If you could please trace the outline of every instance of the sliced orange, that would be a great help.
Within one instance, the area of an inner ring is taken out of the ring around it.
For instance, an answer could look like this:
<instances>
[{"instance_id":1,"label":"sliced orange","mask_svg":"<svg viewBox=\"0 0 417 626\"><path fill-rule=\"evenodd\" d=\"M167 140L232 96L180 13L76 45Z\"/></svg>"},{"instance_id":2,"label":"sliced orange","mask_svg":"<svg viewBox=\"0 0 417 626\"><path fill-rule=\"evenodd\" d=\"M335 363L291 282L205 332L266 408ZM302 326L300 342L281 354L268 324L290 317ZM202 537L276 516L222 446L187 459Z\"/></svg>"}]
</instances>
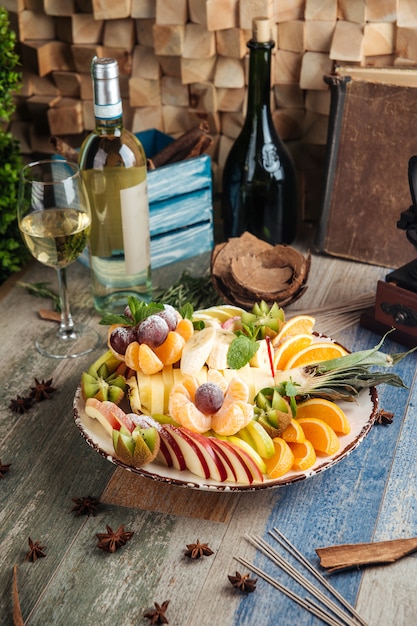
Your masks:
<instances>
[{"instance_id":1,"label":"sliced orange","mask_svg":"<svg viewBox=\"0 0 417 626\"><path fill-rule=\"evenodd\" d=\"M194 327L192 321L186 318L184 318L179 321L175 330L175 331L183 337L186 342L190 339L194 332Z\"/></svg>"},{"instance_id":2,"label":"sliced orange","mask_svg":"<svg viewBox=\"0 0 417 626\"><path fill-rule=\"evenodd\" d=\"M305 438L311 442L316 452L328 455L336 454L340 447L340 442L334 430L325 422L319 418L309 417L297 419L304 432Z\"/></svg>"},{"instance_id":3,"label":"sliced orange","mask_svg":"<svg viewBox=\"0 0 417 626\"><path fill-rule=\"evenodd\" d=\"M158 358L166 365L175 363L181 358L182 350L186 342L184 338L180 334L175 331L169 331L166 339L161 345L154 349L154 351Z\"/></svg>"},{"instance_id":4,"label":"sliced orange","mask_svg":"<svg viewBox=\"0 0 417 626\"><path fill-rule=\"evenodd\" d=\"M292 335L282 341L274 352L274 366L275 370L283 370L286 368L287 362L303 349L310 345L313 341L313 334L301 333L300 334Z\"/></svg>"},{"instance_id":5,"label":"sliced orange","mask_svg":"<svg viewBox=\"0 0 417 626\"><path fill-rule=\"evenodd\" d=\"M298 315L291 318L285 322L280 331L272 340L272 345L277 346L290 336L298 334L311 334L315 323L315 318L311 316L305 315Z\"/></svg>"},{"instance_id":6,"label":"sliced orange","mask_svg":"<svg viewBox=\"0 0 417 626\"><path fill-rule=\"evenodd\" d=\"M297 418L308 418L312 417L321 419L325 422L338 434L344 435L349 433L351 429L350 423L343 410L335 403L326 399L320 398L311 398L297 405Z\"/></svg>"},{"instance_id":7,"label":"sliced orange","mask_svg":"<svg viewBox=\"0 0 417 626\"><path fill-rule=\"evenodd\" d=\"M322 342L314 342L309 346L306 347L289 359L285 367L285 370L308 365L340 357L346 355L347 351L340 345L329 341L324 341Z\"/></svg>"},{"instance_id":8,"label":"sliced orange","mask_svg":"<svg viewBox=\"0 0 417 626\"><path fill-rule=\"evenodd\" d=\"M275 451L274 455L270 458L265 460L268 476L271 478L278 478L284 475L292 468L294 461L294 455L288 443L282 438L277 437L273 439Z\"/></svg>"},{"instance_id":9,"label":"sliced orange","mask_svg":"<svg viewBox=\"0 0 417 626\"><path fill-rule=\"evenodd\" d=\"M312 444L308 439L303 442L289 442L288 444L293 453L294 457L294 461L292 467L293 470L297 470L304 471L308 469L313 466L316 461L316 453L314 448Z\"/></svg>"},{"instance_id":10,"label":"sliced orange","mask_svg":"<svg viewBox=\"0 0 417 626\"><path fill-rule=\"evenodd\" d=\"M305 442L305 437L304 432L301 426L298 421L292 418L291 421L285 429L282 434L282 438L287 442Z\"/></svg>"}]
</instances>

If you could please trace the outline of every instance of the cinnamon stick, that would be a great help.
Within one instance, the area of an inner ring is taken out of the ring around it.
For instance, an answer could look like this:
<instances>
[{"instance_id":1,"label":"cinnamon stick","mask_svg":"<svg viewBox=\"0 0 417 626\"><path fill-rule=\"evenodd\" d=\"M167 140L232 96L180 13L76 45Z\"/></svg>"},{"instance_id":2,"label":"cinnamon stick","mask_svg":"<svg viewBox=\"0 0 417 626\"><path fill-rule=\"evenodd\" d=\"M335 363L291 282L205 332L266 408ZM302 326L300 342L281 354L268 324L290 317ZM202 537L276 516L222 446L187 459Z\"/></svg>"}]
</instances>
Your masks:
<instances>
[{"instance_id":1,"label":"cinnamon stick","mask_svg":"<svg viewBox=\"0 0 417 626\"><path fill-rule=\"evenodd\" d=\"M401 558L410 554L417 550L417 538L410 538L368 543L348 544L338 545L316 549L316 552L320 558L320 565L325 568L330 572L355 567L387 563L393 563Z\"/></svg>"},{"instance_id":2,"label":"cinnamon stick","mask_svg":"<svg viewBox=\"0 0 417 626\"><path fill-rule=\"evenodd\" d=\"M200 155L206 143L203 139L209 137L209 127L207 121L202 121L198 126L191 128L164 148L150 159L151 163L150 169L189 158L189 155L196 156ZM213 140L209 138L209 146ZM197 154L194 153L197 149Z\"/></svg>"},{"instance_id":3,"label":"cinnamon stick","mask_svg":"<svg viewBox=\"0 0 417 626\"><path fill-rule=\"evenodd\" d=\"M13 621L14 626L23 626L24 622L21 610L18 591L17 574L17 565L14 565L13 572Z\"/></svg>"},{"instance_id":4,"label":"cinnamon stick","mask_svg":"<svg viewBox=\"0 0 417 626\"><path fill-rule=\"evenodd\" d=\"M62 139L56 136L52 136L50 139L50 143L53 147L56 153L61 156L70 161L78 163L78 153L75 149Z\"/></svg>"}]
</instances>

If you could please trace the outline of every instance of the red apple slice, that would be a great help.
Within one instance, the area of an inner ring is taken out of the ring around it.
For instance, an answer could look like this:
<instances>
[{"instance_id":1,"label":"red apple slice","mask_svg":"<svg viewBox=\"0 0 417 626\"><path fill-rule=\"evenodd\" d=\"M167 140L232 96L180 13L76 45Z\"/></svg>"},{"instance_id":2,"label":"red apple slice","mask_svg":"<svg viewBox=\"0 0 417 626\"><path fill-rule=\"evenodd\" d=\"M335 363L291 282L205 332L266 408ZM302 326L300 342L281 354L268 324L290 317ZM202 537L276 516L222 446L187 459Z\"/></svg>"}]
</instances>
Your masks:
<instances>
[{"instance_id":1,"label":"red apple slice","mask_svg":"<svg viewBox=\"0 0 417 626\"><path fill-rule=\"evenodd\" d=\"M120 407L113 402L107 400L102 402L101 410L107 415L112 415L116 420L119 424L119 429L122 425L130 432L134 431L135 425L130 415L125 413Z\"/></svg>"},{"instance_id":2,"label":"red apple slice","mask_svg":"<svg viewBox=\"0 0 417 626\"><path fill-rule=\"evenodd\" d=\"M216 450L212 447L211 439L199 433L196 433L185 428L181 428L181 431L186 433L199 447L206 460L210 473L210 478L211 478L219 482L223 482L227 480L228 476L228 472L225 466L222 458L218 455Z\"/></svg>"},{"instance_id":3,"label":"red apple slice","mask_svg":"<svg viewBox=\"0 0 417 626\"><path fill-rule=\"evenodd\" d=\"M217 442L225 451L228 455L235 469L237 476L237 482L241 482L245 484L251 484L254 482L264 482L264 476L251 455L241 448L226 440L219 439Z\"/></svg>"},{"instance_id":4,"label":"red apple slice","mask_svg":"<svg viewBox=\"0 0 417 626\"><path fill-rule=\"evenodd\" d=\"M120 430L121 424L116 418L113 411L110 411L108 407L102 406L103 402L95 398L87 398L85 405L85 412L90 417L97 420L101 424L108 434L112 437L113 430Z\"/></svg>"},{"instance_id":5,"label":"red apple slice","mask_svg":"<svg viewBox=\"0 0 417 626\"><path fill-rule=\"evenodd\" d=\"M233 465L228 455L222 447L218 445L218 440L212 436L210 439L212 447L223 461L227 474L226 481L233 482L237 482L238 480L237 474Z\"/></svg>"},{"instance_id":6,"label":"red apple slice","mask_svg":"<svg viewBox=\"0 0 417 626\"><path fill-rule=\"evenodd\" d=\"M163 428L170 433L177 443L184 457L186 463L187 469L198 476L206 479L210 478L210 470L205 456L198 445L196 443L182 428L179 428L170 424L166 424Z\"/></svg>"}]
</instances>

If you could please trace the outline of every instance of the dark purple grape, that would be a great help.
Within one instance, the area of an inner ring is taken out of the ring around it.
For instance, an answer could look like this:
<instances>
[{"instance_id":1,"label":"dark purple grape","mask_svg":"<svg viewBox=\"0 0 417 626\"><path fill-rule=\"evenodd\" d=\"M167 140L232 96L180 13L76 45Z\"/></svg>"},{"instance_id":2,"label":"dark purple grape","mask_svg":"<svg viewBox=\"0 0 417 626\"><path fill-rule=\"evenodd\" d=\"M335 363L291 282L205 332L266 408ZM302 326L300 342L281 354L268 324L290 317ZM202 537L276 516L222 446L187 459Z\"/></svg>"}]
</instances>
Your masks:
<instances>
[{"instance_id":1,"label":"dark purple grape","mask_svg":"<svg viewBox=\"0 0 417 626\"><path fill-rule=\"evenodd\" d=\"M150 348L155 348L161 345L167 337L169 330L168 326L165 320L158 315L154 314L144 319L136 328L136 334L138 342L147 344Z\"/></svg>"},{"instance_id":2,"label":"dark purple grape","mask_svg":"<svg viewBox=\"0 0 417 626\"><path fill-rule=\"evenodd\" d=\"M128 318L132 320L133 322L133 316L130 308L129 305L126 305L125 309L124 307L123 315Z\"/></svg>"},{"instance_id":3,"label":"dark purple grape","mask_svg":"<svg viewBox=\"0 0 417 626\"><path fill-rule=\"evenodd\" d=\"M165 320L168 326L169 330L175 331L178 321L178 317L175 308L168 304L164 304L164 310L156 313Z\"/></svg>"},{"instance_id":4,"label":"dark purple grape","mask_svg":"<svg viewBox=\"0 0 417 626\"><path fill-rule=\"evenodd\" d=\"M122 326L118 326L111 332L109 340L110 346L119 354L125 354L128 345L132 342L136 340L136 332L134 327L128 326L126 327Z\"/></svg>"},{"instance_id":5,"label":"dark purple grape","mask_svg":"<svg viewBox=\"0 0 417 626\"><path fill-rule=\"evenodd\" d=\"M224 394L220 387L216 383L207 382L209 383L204 383L197 388L195 395L195 406L203 413L207 415L213 414L221 408L224 400Z\"/></svg>"}]
</instances>

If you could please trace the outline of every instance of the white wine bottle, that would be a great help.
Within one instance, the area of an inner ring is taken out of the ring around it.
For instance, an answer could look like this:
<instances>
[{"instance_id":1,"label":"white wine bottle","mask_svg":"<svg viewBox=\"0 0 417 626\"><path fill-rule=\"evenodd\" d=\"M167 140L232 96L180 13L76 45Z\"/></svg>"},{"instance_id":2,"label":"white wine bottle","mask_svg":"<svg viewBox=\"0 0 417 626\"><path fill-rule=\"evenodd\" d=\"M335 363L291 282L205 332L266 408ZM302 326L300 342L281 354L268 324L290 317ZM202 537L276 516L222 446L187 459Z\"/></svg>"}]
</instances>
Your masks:
<instances>
[{"instance_id":1,"label":"white wine bottle","mask_svg":"<svg viewBox=\"0 0 417 626\"><path fill-rule=\"evenodd\" d=\"M140 141L129 131L123 127L118 64L114 59L94 57L91 65L93 88L95 123L95 130L87 136L80 149L79 162L91 205L92 223L89 241L90 262L94 303L96 309L102 313L123 311L129 295L133 295L145 301L151 300L151 290L149 211L147 189L146 156Z\"/></svg>"},{"instance_id":2,"label":"white wine bottle","mask_svg":"<svg viewBox=\"0 0 417 626\"><path fill-rule=\"evenodd\" d=\"M296 236L297 210L297 186L295 170L291 158L285 145L279 137L272 119L270 105L271 90L270 85L271 61L271 52L275 44L270 37L270 23L266 18L254 18L252 39L246 44L250 50L247 111L243 127L231 149L226 161L223 174L222 195L222 212L225 239L240 236L245 230L272 244L290 244Z\"/></svg>"}]
</instances>

